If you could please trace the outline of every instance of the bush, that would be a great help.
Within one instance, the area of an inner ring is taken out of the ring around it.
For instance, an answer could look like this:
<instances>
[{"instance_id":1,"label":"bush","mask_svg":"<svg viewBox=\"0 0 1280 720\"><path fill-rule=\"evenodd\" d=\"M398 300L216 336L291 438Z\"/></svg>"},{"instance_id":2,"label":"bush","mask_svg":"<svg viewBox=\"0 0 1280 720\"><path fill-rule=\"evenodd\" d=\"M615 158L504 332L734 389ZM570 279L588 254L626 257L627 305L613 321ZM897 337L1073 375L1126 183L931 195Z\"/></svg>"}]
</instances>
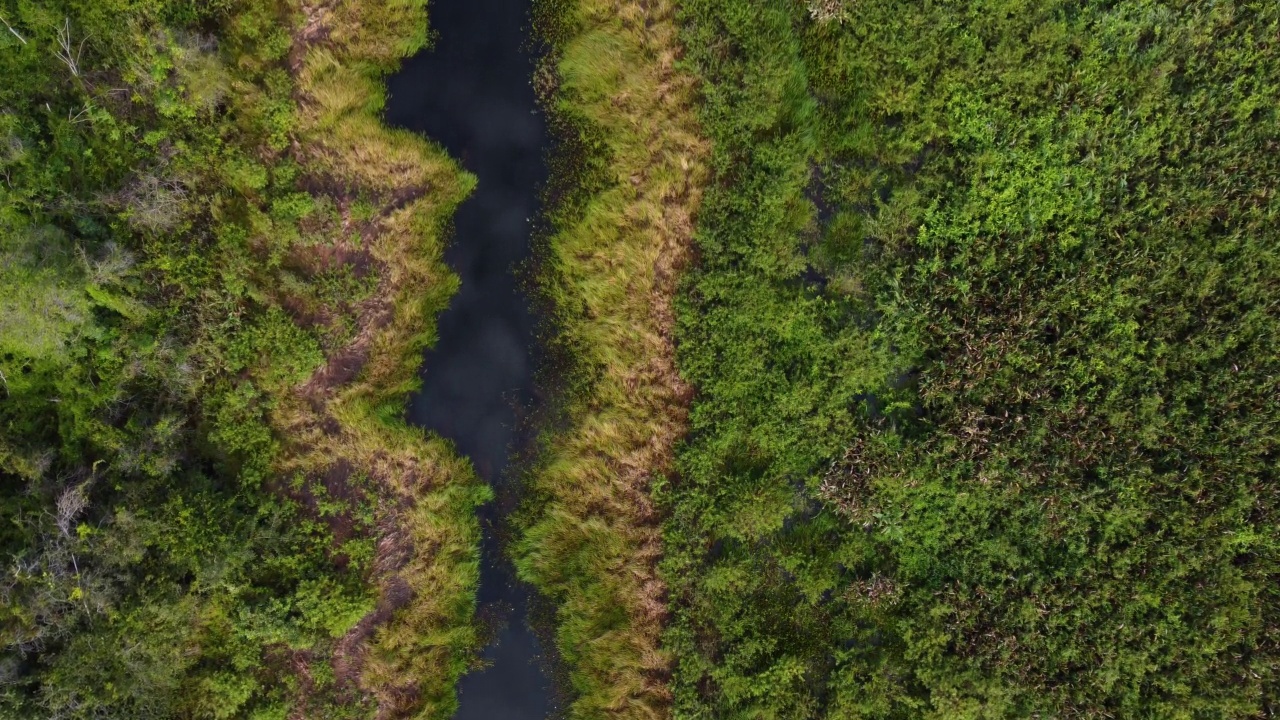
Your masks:
<instances>
[{"instance_id":1,"label":"bush","mask_svg":"<svg viewBox=\"0 0 1280 720\"><path fill-rule=\"evenodd\" d=\"M668 490L667 571L676 618L667 642L676 657L676 715L692 717L1251 717L1273 710L1280 656L1277 645L1276 418L1277 251L1269 188L1279 169L1271 152L1280 118L1260 99L1280 86L1280 64L1266 38L1280 18L1270 4L972 2L905 5L867 0L845 5L847 22L821 22L798 3L694 2L686 4L686 42L704 85L704 121L716 145L716 178L700 223L701 267L687 279L679 335L682 369L700 389L677 481Z\"/></svg>"}]
</instances>

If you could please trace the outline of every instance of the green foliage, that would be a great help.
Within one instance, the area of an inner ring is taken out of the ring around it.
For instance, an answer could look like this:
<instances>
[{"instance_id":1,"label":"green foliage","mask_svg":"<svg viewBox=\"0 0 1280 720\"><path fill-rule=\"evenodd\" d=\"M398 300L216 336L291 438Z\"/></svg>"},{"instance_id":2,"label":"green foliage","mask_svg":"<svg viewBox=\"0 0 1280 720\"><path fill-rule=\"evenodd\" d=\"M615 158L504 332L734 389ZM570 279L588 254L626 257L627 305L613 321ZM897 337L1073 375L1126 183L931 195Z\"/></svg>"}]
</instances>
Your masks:
<instances>
[{"instance_id":1,"label":"green foliage","mask_svg":"<svg viewBox=\"0 0 1280 720\"><path fill-rule=\"evenodd\" d=\"M332 201L305 193L298 162L288 151L298 134L297 88L287 62L297 18L290 3L238 0L0 0L0 67L0 268L0 545L6 576L0 593L0 717L100 718L367 717L375 710L348 686L340 689L329 662L339 639L375 608L374 538L387 513L364 477L349 478L336 494L281 479L284 448L273 413L342 340L288 302L288 291L331 308L334 327L350 335L356 306L378 287L378 268L300 268L295 259L328 240L318 223L333 219ZM471 586L449 588L462 611L432 621L466 635ZM391 4L366 13L413 11L410 44L421 44L422 8ZM443 282L428 310L437 311L453 287ZM463 664L462 642L453 643L448 660ZM448 684L462 669L453 668L433 685ZM448 521L472 522L462 509Z\"/></svg>"},{"instance_id":2,"label":"green foliage","mask_svg":"<svg viewBox=\"0 0 1280 720\"><path fill-rule=\"evenodd\" d=\"M7 270L0 279L0 295L6 299L0 309L0 352L53 359L61 358L69 336L87 319L89 308L80 271L66 235L54 226L23 225L3 227L0 248L0 262Z\"/></svg>"},{"instance_id":3,"label":"green foliage","mask_svg":"<svg viewBox=\"0 0 1280 720\"><path fill-rule=\"evenodd\" d=\"M682 370L699 389L679 475L662 496L669 510L665 567L675 615L667 646L679 660L674 685L678 716L775 718L926 717L1254 717L1273 713L1280 690L1280 536L1277 532L1278 308L1275 178L1280 61L1272 41L1280 16L1273 3L1048 2L810 3L691 0L685 4L688 57L703 79L704 124L715 143L715 178L700 219L701 266L687 278L679 334Z\"/></svg>"}]
</instances>

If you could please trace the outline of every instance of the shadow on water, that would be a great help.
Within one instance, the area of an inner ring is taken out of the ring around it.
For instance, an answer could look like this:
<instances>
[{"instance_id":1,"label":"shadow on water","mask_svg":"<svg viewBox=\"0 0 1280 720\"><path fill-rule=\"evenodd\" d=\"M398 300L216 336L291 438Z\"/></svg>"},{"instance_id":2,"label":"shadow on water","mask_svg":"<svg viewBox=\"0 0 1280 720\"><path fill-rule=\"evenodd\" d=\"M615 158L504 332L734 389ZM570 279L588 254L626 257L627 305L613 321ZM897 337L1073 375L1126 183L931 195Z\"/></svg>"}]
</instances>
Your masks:
<instances>
[{"instance_id":1,"label":"shadow on water","mask_svg":"<svg viewBox=\"0 0 1280 720\"><path fill-rule=\"evenodd\" d=\"M516 266L530 257L532 224L545 178L546 129L530 81L535 66L523 33L529 21L530 0L432 0L429 10L435 46L411 59L388 81L387 123L422 133L436 141L479 178L476 190L456 212L454 236L444 259L461 276L461 288L439 319L438 342L426 355L422 391L412 399L409 420L454 441L458 451L470 458L482 478L498 490L499 501L482 508L482 565L478 600L481 617L495 625L494 637L482 654L490 666L464 676L459 685L460 708L455 720L544 720L557 709L544 649L529 624L530 590L515 581L513 569L501 551L502 520L514 501L504 492L511 449L525 444L516 410L532 406L534 317L517 281Z\"/></svg>"}]
</instances>

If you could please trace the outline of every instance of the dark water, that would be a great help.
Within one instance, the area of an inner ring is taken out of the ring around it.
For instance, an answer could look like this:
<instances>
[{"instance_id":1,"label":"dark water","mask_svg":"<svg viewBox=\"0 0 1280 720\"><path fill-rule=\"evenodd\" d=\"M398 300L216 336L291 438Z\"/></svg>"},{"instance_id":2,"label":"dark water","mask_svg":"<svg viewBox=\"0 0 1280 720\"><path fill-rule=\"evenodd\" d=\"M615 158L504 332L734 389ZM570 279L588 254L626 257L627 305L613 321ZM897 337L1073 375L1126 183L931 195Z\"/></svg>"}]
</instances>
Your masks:
<instances>
[{"instance_id":1,"label":"dark water","mask_svg":"<svg viewBox=\"0 0 1280 720\"><path fill-rule=\"evenodd\" d=\"M479 600L481 617L499 621L496 637L483 653L492 666L461 679L459 720L543 720L555 709L542 647L528 624L529 590L517 582L499 547L504 487L509 452L524 441L517 426L517 407L530 407L533 389L531 352L535 322L512 270L530 255L531 220L538 211L538 193L546 177L544 154L546 132L530 82L534 66L525 42L531 0L433 0L428 8L435 46L408 61L389 81L388 123L420 132L440 143L478 178L478 188L456 213L454 237L444 259L461 277L461 288L439 320L439 340L425 358L422 390L412 401L409 420L454 441L458 450L471 459L482 478L498 489L500 500L480 511L484 535Z\"/></svg>"}]
</instances>

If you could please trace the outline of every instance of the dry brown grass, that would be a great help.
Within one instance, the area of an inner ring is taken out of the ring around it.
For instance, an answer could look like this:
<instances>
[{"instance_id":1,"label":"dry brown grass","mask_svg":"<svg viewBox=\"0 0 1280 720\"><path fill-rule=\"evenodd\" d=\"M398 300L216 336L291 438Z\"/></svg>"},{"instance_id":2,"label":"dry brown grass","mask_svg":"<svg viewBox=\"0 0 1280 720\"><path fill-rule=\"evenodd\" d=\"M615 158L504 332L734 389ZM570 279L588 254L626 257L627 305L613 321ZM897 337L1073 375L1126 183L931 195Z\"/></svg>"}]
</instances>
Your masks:
<instances>
[{"instance_id":1,"label":"dry brown grass","mask_svg":"<svg viewBox=\"0 0 1280 720\"><path fill-rule=\"evenodd\" d=\"M575 695L572 718L662 718L670 715L667 681L671 662L659 646L665 617L664 588L656 570L661 554L659 519L649 493L654 477L670 472L674 443L684 434L690 390L677 373L672 340L673 301L678 274L689 258L693 223L706 177L708 146L696 127L694 81L675 66L680 53L672 1L633 1L579 0L576 8L577 32L559 48L557 106L563 112L597 128L608 144L610 180L593 195L581 220L558 229L549 244L548 277L559 313L557 322L569 345L581 351L575 362L595 379L585 396L569 400L569 428L549 438L548 450L532 481L535 496L549 499L525 532L516 551L520 572L559 602L557 643L569 667Z\"/></svg>"}]
</instances>

